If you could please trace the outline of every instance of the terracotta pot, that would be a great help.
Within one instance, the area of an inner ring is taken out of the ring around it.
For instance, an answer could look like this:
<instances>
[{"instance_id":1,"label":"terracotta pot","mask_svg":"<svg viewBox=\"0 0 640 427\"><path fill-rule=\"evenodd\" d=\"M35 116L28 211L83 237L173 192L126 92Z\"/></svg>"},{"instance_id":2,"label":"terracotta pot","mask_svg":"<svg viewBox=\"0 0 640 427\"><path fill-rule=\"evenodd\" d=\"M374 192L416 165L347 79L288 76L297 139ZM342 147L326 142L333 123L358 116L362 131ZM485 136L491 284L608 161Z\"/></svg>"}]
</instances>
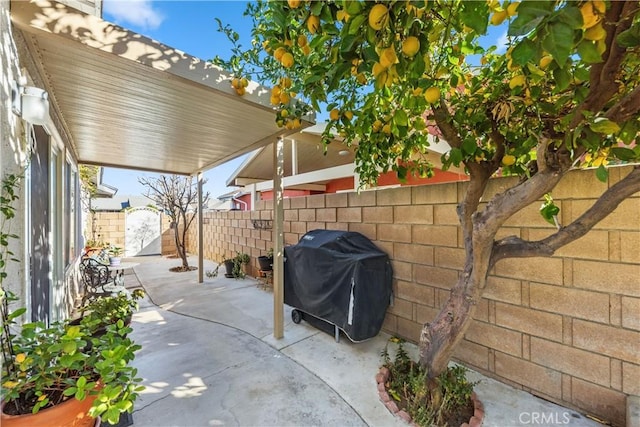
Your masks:
<instances>
[{"instance_id":1,"label":"terracotta pot","mask_svg":"<svg viewBox=\"0 0 640 427\"><path fill-rule=\"evenodd\" d=\"M93 418L87 414L97 396L95 395L89 395L82 401L72 398L62 403L46 409L42 410L35 414L13 415L9 415L2 412L0 419L0 425L3 427L91 427L100 425L99 419Z\"/></svg>"}]
</instances>

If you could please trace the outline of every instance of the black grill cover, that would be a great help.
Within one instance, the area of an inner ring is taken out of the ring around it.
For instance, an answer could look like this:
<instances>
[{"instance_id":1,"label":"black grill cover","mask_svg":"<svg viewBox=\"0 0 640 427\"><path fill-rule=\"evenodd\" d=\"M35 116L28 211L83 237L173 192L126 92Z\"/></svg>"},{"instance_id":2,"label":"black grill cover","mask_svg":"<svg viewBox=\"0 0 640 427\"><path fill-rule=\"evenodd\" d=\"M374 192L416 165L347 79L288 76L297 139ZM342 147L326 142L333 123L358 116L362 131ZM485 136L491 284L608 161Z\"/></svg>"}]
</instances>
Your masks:
<instances>
[{"instance_id":1,"label":"black grill cover","mask_svg":"<svg viewBox=\"0 0 640 427\"><path fill-rule=\"evenodd\" d=\"M337 326L354 342L362 341L376 336L381 328L392 293L392 269L388 256L363 235L355 232L328 230L313 230L304 235L297 245L285 247L284 282L284 302L292 307Z\"/></svg>"}]
</instances>

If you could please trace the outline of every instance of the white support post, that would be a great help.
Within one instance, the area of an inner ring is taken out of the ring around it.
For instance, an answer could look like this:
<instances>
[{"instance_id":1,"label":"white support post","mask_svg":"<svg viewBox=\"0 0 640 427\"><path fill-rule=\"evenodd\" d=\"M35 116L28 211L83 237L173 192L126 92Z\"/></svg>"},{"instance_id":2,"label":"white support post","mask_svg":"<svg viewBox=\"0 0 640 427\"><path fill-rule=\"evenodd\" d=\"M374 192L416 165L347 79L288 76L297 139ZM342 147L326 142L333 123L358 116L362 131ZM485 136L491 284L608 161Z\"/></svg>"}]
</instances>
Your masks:
<instances>
[{"instance_id":1,"label":"white support post","mask_svg":"<svg viewBox=\"0 0 640 427\"><path fill-rule=\"evenodd\" d=\"M297 144L295 140L291 140L291 172L292 175L297 175L298 173L298 163L297 148Z\"/></svg>"},{"instance_id":2,"label":"white support post","mask_svg":"<svg viewBox=\"0 0 640 427\"><path fill-rule=\"evenodd\" d=\"M203 259L203 252L204 248L203 239L203 173L199 172L197 176L198 216L198 283L203 283L204 279L203 272L204 272Z\"/></svg>"},{"instance_id":3,"label":"white support post","mask_svg":"<svg viewBox=\"0 0 640 427\"><path fill-rule=\"evenodd\" d=\"M274 338L279 339L284 338L284 274L283 255L284 248L283 221L284 216L283 197L284 154L284 142L282 138L278 138L277 142L274 145L274 174L273 178L274 188L274 194L273 207L274 211L273 242L274 255L273 264L274 324Z\"/></svg>"}]
</instances>

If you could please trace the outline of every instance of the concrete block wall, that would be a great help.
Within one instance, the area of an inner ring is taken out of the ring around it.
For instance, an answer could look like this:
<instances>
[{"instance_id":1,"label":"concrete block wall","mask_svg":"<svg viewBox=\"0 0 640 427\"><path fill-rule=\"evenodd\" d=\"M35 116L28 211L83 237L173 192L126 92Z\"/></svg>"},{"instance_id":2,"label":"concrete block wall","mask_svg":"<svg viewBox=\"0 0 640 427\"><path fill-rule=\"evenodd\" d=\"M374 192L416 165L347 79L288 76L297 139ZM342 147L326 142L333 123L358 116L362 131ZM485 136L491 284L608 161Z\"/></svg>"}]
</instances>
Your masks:
<instances>
[{"instance_id":1,"label":"concrete block wall","mask_svg":"<svg viewBox=\"0 0 640 427\"><path fill-rule=\"evenodd\" d=\"M120 248L125 249L125 211L119 212L95 212L95 228L96 240L104 242Z\"/></svg>"},{"instance_id":2,"label":"concrete block wall","mask_svg":"<svg viewBox=\"0 0 640 427\"><path fill-rule=\"evenodd\" d=\"M488 375L547 399L589 413L618 425L625 424L626 395L640 395L640 194L636 194L621 205L584 237L560 250L554 257L501 260L491 273L473 323L454 356L459 360ZM388 310L384 325L384 331L417 342L423 324L432 320L445 300L464 263L464 251L455 208L464 191L465 182L363 192L316 195L285 200L285 244L295 244L305 232L314 229L339 229L362 232L390 255L393 264L395 303ZM256 273L256 257L264 254L271 245L272 231L254 229L251 219L272 219L272 201L259 202L256 211L207 213L204 226L205 258L219 260L240 250L252 256L251 275ZM629 169L613 168L607 184L599 182L592 171L573 172L565 178L553 192L554 200L561 209L559 220L563 225L578 217L607 187L617 182ZM511 218L497 236L515 235L525 239L540 239L554 232L554 228L539 216L539 201ZM492 180L484 200L512 183L510 178ZM196 227L191 230L190 249L196 254Z\"/></svg>"}]
</instances>

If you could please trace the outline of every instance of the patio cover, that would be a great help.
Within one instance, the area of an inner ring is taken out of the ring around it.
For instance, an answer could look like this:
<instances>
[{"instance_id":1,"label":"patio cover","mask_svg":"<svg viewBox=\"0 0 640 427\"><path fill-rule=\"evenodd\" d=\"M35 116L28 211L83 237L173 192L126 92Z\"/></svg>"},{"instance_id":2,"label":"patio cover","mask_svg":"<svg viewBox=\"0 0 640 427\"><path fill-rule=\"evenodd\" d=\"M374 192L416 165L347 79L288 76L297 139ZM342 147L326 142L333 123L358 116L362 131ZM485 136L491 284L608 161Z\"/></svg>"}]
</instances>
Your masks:
<instances>
[{"instance_id":1,"label":"patio cover","mask_svg":"<svg viewBox=\"0 0 640 427\"><path fill-rule=\"evenodd\" d=\"M267 88L252 82L245 96L239 97L230 85L228 73L218 67L163 44L57 2L40 0L33 2L11 1L11 14L14 25L21 30L28 48L34 57L40 59L36 64L49 92L52 108L56 108L63 120L61 131L68 136L79 163L190 175L204 171L274 141L286 133L276 126Z\"/></svg>"},{"instance_id":2,"label":"patio cover","mask_svg":"<svg viewBox=\"0 0 640 427\"><path fill-rule=\"evenodd\" d=\"M171 47L54 1L36 0L31 3L13 0L10 11L13 24L22 34L30 54L26 59L39 71L50 97L51 109L56 110L62 122L55 125L58 131L67 137L77 161L81 163L202 177L201 172L273 142L274 171L281 171L283 155L281 138L294 131L279 129L275 123L274 110L269 106L270 90L253 82L249 84L245 97L238 96L229 84L230 75L221 69ZM282 282L283 212L281 174L275 173L274 180L277 197L274 206L274 337L283 337L283 301ZM203 265L202 209L199 209L199 282L203 281L202 275ZM303 128L312 124L313 116L302 122ZM202 180L199 178L199 204L202 200Z\"/></svg>"}]
</instances>

